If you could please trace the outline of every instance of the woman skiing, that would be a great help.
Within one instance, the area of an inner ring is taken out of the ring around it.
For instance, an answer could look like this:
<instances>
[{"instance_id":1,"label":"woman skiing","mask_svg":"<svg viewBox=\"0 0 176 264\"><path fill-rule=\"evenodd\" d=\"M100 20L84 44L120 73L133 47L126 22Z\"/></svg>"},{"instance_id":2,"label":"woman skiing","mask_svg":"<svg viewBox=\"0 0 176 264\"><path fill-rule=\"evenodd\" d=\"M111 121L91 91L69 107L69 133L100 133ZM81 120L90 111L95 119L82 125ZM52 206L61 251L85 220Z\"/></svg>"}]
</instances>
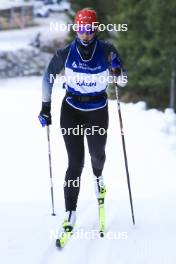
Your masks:
<instances>
[{"instance_id":1,"label":"woman skiing","mask_svg":"<svg viewBox=\"0 0 176 264\"><path fill-rule=\"evenodd\" d=\"M108 83L109 70L111 69L116 76L121 76L122 68L122 63L118 53L112 44L98 39L96 33L97 31L94 26L97 22L97 16L95 11L91 9L84 9L77 12L75 19L76 29L77 34L75 39L66 47L58 49L51 60L43 78L42 99L42 108L38 118L43 126L51 124L51 94L54 81L50 82L50 74L55 77L60 73L62 69L65 69L66 85L65 83L66 93L62 102L60 118L60 125L63 130L70 132L63 135L64 140L68 156L68 166L65 177L65 184L64 189L66 216L63 225L63 233L56 242L56 246L64 246L71 235L76 221L76 210L78 197L80 189L80 183L77 188L72 183L79 178L79 184L84 162L84 134L75 135L70 128L75 128L82 129L89 133L85 133L87 139L88 147L91 159L92 168L96 183L95 185L96 195L98 200L100 221L99 227L100 233L103 237L104 225L104 200L106 189L103 180L102 173L105 161L105 149L107 137L108 121L108 106L106 90ZM125 86L124 82L117 77L117 82L119 86Z\"/></svg>"}]
</instances>

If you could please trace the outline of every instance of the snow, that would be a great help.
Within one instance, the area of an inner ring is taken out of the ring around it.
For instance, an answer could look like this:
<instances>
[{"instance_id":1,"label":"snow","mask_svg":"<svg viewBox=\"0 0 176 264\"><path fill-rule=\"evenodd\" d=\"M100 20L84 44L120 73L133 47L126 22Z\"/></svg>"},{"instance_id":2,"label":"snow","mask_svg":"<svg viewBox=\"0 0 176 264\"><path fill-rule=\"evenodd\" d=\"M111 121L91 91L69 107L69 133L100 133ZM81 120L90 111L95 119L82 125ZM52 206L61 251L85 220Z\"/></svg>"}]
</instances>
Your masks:
<instances>
[{"instance_id":1,"label":"snow","mask_svg":"<svg viewBox=\"0 0 176 264\"><path fill-rule=\"evenodd\" d=\"M64 216L63 184L65 171L67 166L67 157L62 136L59 129L59 115L61 102L65 92L58 83L53 89L52 109L53 123L51 130L51 144L55 203L57 216L51 217L50 187L48 161L46 131L40 125L37 117L41 106L41 77L36 77L5 79L0 81L0 114L1 118L0 155L1 164L0 171L0 222L0 255L2 264L21 263L29 264L82 263L92 264L96 263L141 264L169 264L174 264L176 257L175 246L176 224L176 182L175 178L176 164L176 116L171 109L167 109L163 112L153 109L147 110L144 102L125 104L121 103L122 116L123 120L130 175L136 222L134 227L132 223L126 179L116 101L109 101L110 124L107 145L107 159L104 171L104 176L107 188L106 209L106 237L102 239L91 234L92 230L97 230L97 204L94 192L89 154L86 145L86 161L82 176L81 190L78 203L77 222L77 233L82 232L79 238L73 237L62 251L56 249L55 244L56 235ZM113 239L108 238L109 231L117 236Z\"/></svg>"}]
</instances>

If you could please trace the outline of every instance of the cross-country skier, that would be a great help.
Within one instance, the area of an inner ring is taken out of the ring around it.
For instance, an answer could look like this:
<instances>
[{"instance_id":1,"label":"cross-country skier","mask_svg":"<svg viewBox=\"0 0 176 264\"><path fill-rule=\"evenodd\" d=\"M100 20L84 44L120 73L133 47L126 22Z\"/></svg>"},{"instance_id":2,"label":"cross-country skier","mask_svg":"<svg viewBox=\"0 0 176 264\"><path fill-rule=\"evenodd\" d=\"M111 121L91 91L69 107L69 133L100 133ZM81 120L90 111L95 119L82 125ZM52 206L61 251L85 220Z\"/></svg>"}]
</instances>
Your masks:
<instances>
[{"instance_id":1,"label":"cross-country skier","mask_svg":"<svg viewBox=\"0 0 176 264\"><path fill-rule=\"evenodd\" d=\"M59 48L51 60L43 78L42 101L42 108L39 117L40 121L43 126L51 124L51 96L53 84L53 78L51 78L52 82L50 82L50 75L55 76L60 73L62 69L65 69L66 85L65 83L66 93L62 102L60 118L60 126L68 131L69 128L80 128L80 135L75 135L69 129L70 133L63 135L64 140L68 156L68 166L65 177L65 185L64 189L66 216L63 227L65 233L57 240L58 246L63 246L70 236L74 227L76 219L76 214L77 202L80 189L80 185L75 188L71 183L80 178L84 164L84 136L81 129L87 132L86 135L95 182L96 195L98 200L100 217L101 217L101 210L105 208L100 206L104 203L104 198L106 191L103 179L102 173L105 161L105 149L107 137L108 121L108 104L106 91L108 83L109 69L113 70L113 72L118 78L116 79L118 86L125 86L127 80L121 79L122 63L118 53L114 46L108 42L97 39L97 30L94 25L97 25L97 16L95 11L91 9L84 9L77 12L75 19L76 29L76 38L70 44L63 48ZM102 219L100 219L100 232L103 232L103 217L104 213L102 211Z\"/></svg>"}]
</instances>

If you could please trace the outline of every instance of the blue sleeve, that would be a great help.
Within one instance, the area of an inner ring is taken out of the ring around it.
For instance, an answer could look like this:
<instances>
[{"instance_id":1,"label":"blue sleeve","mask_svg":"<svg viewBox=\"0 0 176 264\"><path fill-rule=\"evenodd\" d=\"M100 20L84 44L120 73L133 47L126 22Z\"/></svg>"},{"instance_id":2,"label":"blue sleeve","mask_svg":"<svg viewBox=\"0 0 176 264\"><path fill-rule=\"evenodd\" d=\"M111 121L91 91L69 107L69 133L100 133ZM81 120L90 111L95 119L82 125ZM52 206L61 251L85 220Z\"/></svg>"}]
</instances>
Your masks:
<instances>
[{"instance_id":1,"label":"blue sleeve","mask_svg":"<svg viewBox=\"0 0 176 264\"><path fill-rule=\"evenodd\" d=\"M62 49L58 49L55 54L52 58L48 66L43 75L42 86L42 102L51 102L52 89L53 87L54 81L57 76L62 70L64 67L67 56L69 51L70 45L69 45Z\"/></svg>"},{"instance_id":2,"label":"blue sleeve","mask_svg":"<svg viewBox=\"0 0 176 264\"><path fill-rule=\"evenodd\" d=\"M114 46L114 45L107 41L102 41L101 39L101 43L104 55L107 63L110 69L113 68L118 69L120 73L121 68L123 68L123 65L122 60L117 50Z\"/></svg>"},{"instance_id":3,"label":"blue sleeve","mask_svg":"<svg viewBox=\"0 0 176 264\"><path fill-rule=\"evenodd\" d=\"M116 52L112 52L112 55L110 63L111 68L121 68L122 67L122 63L120 58L118 54Z\"/></svg>"},{"instance_id":4,"label":"blue sleeve","mask_svg":"<svg viewBox=\"0 0 176 264\"><path fill-rule=\"evenodd\" d=\"M122 68L122 60L116 48L110 43L108 43L109 60L109 64L110 68Z\"/></svg>"}]
</instances>

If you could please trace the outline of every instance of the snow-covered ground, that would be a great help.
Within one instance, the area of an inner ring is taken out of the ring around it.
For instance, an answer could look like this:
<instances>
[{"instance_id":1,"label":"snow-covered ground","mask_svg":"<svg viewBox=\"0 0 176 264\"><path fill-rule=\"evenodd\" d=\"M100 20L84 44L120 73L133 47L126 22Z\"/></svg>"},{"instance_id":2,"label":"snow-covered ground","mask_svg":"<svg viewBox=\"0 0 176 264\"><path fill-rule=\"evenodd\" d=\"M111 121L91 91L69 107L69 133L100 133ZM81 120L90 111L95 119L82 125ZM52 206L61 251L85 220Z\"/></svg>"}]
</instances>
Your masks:
<instances>
[{"instance_id":1,"label":"snow-covered ground","mask_svg":"<svg viewBox=\"0 0 176 264\"><path fill-rule=\"evenodd\" d=\"M82 177L81 191L79 198L77 217L77 233L80 238L73 237L62 251L55 248L55 240L58 228L63 220L64 214L63 186L65 172L67 165L67 158L63 140L59 128L59 116L61 102L64 92L57 84L53 90L53 105L52 109L53 121L51 128L51 144L55 203L57 216L51 217L50 187L48 161L46 131L40 125L37 117L41 106L41 78L37 77L0 80L0 116L1 120L0 147L0 257L2 264L44 264L67 263L76 264L80 263L91 264L99 263L138 264L175 264L176 256L175 246L176 228L176 181L175 177L176 167L176 115L168 108L164 113L153 109L145 111L145 104L141 102L134 104L121 104L129 166L136 221L136 225L132 226L128 193L121 140L116 102L109 100L110 125L107 146L107 159L104 171L104 176L107 186L106 211L106 235L103 239L93 235L92 230L97 230L97 204L94 191L89 155L86 146L86 162Z\"/></svg>"},{"instance_id":2,"label":"snow-covered ground","mask_svg":"<svg viewBox=\"0 0 176 264\"><path fill-rule=\"evenodd\" d=\"M0 31L0 51L14 51L20 49L24 49L28 48L28 50L31 46L29 44L34 41L35 38L38 33L42 34L41 35L41 41L45 43L46 42L52 39L54 39L58 38L58 39L63 41L66 37L68 33L67 31L62 30L61 31L59 26L57 28L57 25L63 24L66 25L68 19L66 15L65 14L57 13L53 13L47 18L35 18L34 23L35 21L35 26L31 27L27 27L22 29L14 29L10 30Z\"/></svg>"}]
</instances>

